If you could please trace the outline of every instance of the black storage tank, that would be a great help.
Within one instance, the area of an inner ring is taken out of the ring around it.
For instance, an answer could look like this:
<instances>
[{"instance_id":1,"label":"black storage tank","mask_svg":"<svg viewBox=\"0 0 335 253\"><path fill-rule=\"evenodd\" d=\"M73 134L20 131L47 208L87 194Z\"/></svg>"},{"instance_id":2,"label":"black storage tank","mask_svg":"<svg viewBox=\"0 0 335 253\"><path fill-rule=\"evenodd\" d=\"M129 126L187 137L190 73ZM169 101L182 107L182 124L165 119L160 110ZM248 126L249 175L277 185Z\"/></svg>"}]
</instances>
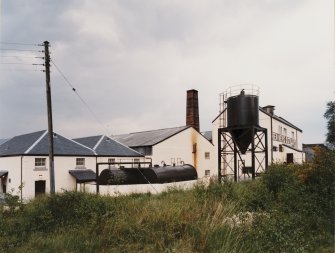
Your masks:
<instances>
[{"instance_id":1,"label":"black storage tank","mask_svg":"<svg viewBox=\"0 0 335 253\"><path fill-rule=\"evenodd\" d=\"M112 169L104 169L100 174L98 178L98 185L122 185L139 184L158 183L164 183L184 181L193 180L197 179L197 172L195 168L191 165L186 164L179 166L169 166L159 167L141 168L138 169L134 168Z\"/></svg>"},{"instance_id":2,"label":"black storage tank","mask_svg":"<svg viewBox=\"0 0 335 253\"><path fill-rule=\"evenodd\" d=\"M254 95L246 95L243 89L240 94L236 96L229 97L227 100L227 126L232 137L242 154L245 154L254 137L252 130L252 126L259 126L259 107L258 96Z\"/></svg>"},{"instance_id":3,"label":"black storage tank","mask_svg":"<svg viewBox=\"0 0 335 253\"><path fill-rule=\"evenodd\" d=\"M139 181L139 172L134 170L126 169L111 169L107 168L109 169L103 169L98 178L98 184L101 185L118 185L133 184L137 184Z\"/></svg>"},{"instance_id":4,"label":"black storage tank","mask_svg":"<svg viewBox=\"0 0 335 253\"><path fill-rule=\"evenodd\" d=\"M186 164L179 166L174 166L154 167L142 170L143 174L150 182L159 183L164 183L175 182L193 180L197 179L197 171L192 165Z\"/></svg>"}]
</instances>

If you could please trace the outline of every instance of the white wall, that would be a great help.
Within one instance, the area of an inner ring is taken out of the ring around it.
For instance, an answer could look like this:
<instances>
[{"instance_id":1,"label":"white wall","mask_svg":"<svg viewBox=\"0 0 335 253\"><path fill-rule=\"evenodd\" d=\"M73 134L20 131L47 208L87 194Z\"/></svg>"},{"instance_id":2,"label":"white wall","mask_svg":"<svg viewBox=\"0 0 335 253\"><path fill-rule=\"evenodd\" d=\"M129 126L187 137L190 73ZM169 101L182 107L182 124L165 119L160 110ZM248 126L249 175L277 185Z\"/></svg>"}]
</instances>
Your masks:
<instances>
[{"instance_id":1,"label":"white wall","mask_svg":"<svg viewBox=\"0 0 335 253\"><path fill-rule=\"evenodd\" d=\"M198 174L198 178L202 178L205 177L205 170L210 170L210 177L216 174L215 166L213 162L214 146L205 138L198 132L193 128L189 128L179 133L160 143L153 146L152 155L151 157L153 164L157 164L161 166L163 161L168 165L173 165L173 160L176 165L180 165L180 161L184 162L184 164L190 164L196 168ZM210 156L210 159L205 159L205 152L209 152ZM196 144L196 153L193 153L193 145Z\"/></svg>"},{"instance_id":2,"label":"white wall","mask_svg":"<svg viewBox=\"0 0 335 253\"><path fill-rule=\"evenodd\" d=\"M14 194L17 194L21 183L21 158L22 160L22 186L23 184L22 193L23 199L30 199L35 197L35 181L44 180L46 183L46 193L50 192L49 158L46 156L22 156L17 156L13 157L0 157L0 166L1 170L8 170L7 191L14 189ZM54 156L55 188L56 192L60 192L64 190L75 190L76 186L76 181L74 177L69 174L69 170L76 169L76 157L64 157ZM77 167L80 169L86 168L95 171L96 157L85 157L85 167ZM35 158L46 158L46 167L35 167Z\"/></svg>"},{"instance_id":3,"label":"white wall","mask_svg":"<svg viewBox=\"0 0 335 253\"><path fill-rule=\"evenodd\" d=\"M99 185L99 191L100 195L109 195L111 196L126 195L134 193L147 193L158 194L168 190L172 188L183 189L192 189L200 180L189 180L191 181L176 182L172 183L158 184L149 184L127 185ZM85 192L96 193L96 184L85 184Z\"/></svg>"},{"instance_id":4,"label":"white wall","mask_svg":"<svg viewBox=\"0 0 335 253\"><path fill-rule=\"evenodd\" d=\"M12 190L15 195L18 191L21 184L20 180L21 176L21 158L19 157L2 157L4 158L0 158L0 170L3 170L8 171L8 175L6 184L7 186L7 192L11 192ZM0 190L1 191L2 191L2 187L1 185Z\"/></svg>"}]
</instances>

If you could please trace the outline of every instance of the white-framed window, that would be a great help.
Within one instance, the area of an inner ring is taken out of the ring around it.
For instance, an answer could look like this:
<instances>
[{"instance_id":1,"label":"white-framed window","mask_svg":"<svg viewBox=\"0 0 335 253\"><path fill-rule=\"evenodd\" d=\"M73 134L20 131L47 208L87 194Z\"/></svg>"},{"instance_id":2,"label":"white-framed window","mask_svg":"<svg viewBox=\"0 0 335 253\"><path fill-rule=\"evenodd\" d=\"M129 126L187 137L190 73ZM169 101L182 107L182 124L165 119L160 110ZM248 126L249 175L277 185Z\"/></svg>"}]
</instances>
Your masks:
<instances>
[{"instance_id":1,"label":"white-framed window","mask_svg":"<svg viewBox=\"0 0 335 253\"><path fill-rule=\"evenodd\" d=\"M108 161L108 163L115 163L115 158L109 158Z\"/></svg>"},{"instance_id":2,"label":"white-framed window","mask_svg":"<svg viewBox=\"0 0 335 253\"><path fill-rule=\"evenodd\" d=\"M278 126L278 134L280 134L281 136L282 132L282 126Z\"/></svg>"},{"instance_id":3,"label":"white-framed window","mask_svg":"<svg viewBox=\"0 0 335 253\"><path fill-rule=\"evenodd\" d=\"M205 176L208 177L210 176L210 170L205 170Z\"/></svg>"},{"instance_id":4,"label":"white-framed window","mask_svg":"<svg viewBox=\"0 0 335 253\"><path fill-rule=\"evenodd\" d=\"M76 167L84 167L85 165L85 158L76 158Z\"/></svg>"},{"instance_id":5,"label":"white-framed window","mask_svg":"<svg viewBox=\"0 0 335 253\"><path fill-rule=\"evenodd\" d=\"M205 152L205 159L210 159L210 152Z\"/></svg>"},{"instance_id":6,"label":"white-framed window","mask_svg":"<svg viewBox=\"0 0 335 253\"><path fill-rule=\"evenodd\" d=\"M46 167L46 158L35 158L35 167Z\"/></svg>"},{"instance_id":7,"label":"white-framed window","mask_svg":"<svg viewBox=\"0 0 335 253\"><path fill-rule=\"evenodd\" d=\"M108 158L108 163L115 163L115 158ZM112 166L115 166L115 164L109 164L110 165L108 165L110 169Z\"/></svg>"}]
</instances>

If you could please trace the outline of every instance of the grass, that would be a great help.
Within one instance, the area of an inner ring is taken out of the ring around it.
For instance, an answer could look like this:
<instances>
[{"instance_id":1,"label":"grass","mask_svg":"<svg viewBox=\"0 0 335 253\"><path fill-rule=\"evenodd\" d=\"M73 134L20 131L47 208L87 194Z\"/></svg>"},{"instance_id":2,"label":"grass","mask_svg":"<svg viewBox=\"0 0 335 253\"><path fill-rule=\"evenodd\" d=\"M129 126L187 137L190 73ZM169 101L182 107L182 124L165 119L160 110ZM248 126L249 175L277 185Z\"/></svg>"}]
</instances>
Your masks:
<instances>
[{"instance_id":1,"label":"grass","mask_svg":"<svg viewBox=\"0 0 335 253\"><path fill-rule=\"evenodd\" d=\"M227 182L220 185L212 182L209 186L199 185L193 189L185 191L173 189L159 195L143 194L134 194L129 196L109 197L82 193L68 192L36 199L26 205L0 212L0 252L176 252L334 252L334 229L335 197L334 193L335 171L335 154L330 151L319 155L313 164L295 165L274 165L260 180L238 183Z\"/></svg>"}]
</instances>

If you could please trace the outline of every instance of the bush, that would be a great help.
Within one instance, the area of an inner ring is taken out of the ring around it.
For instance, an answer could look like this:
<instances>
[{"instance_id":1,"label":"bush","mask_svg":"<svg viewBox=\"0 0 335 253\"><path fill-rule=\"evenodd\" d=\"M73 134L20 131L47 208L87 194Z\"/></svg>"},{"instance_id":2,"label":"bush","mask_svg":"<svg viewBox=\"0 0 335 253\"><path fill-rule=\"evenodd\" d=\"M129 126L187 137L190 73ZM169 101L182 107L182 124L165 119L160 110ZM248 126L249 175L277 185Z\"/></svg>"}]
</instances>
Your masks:
<instances>
[{"instance_id":1,"label":"bush","mask_svg":"<svg viewBox=\"0 0 335 253\"><path fill-rule=\"evenodd\" d=\"M267 215L261 216L253 223L252 227L245 235L246 242L251 245L251 252L313 252L323 248L332 248L334 244L334 230L333 230L335 207L335 197L334 193L335 179L335 162L334 151L326 151L318 156L316 162L312 164L294 165L277 165L270 167L266 174L257 182L253 186L255 191L246 201L246 205L251 210L266 213Z\"/></svg>"}]
</instances>

